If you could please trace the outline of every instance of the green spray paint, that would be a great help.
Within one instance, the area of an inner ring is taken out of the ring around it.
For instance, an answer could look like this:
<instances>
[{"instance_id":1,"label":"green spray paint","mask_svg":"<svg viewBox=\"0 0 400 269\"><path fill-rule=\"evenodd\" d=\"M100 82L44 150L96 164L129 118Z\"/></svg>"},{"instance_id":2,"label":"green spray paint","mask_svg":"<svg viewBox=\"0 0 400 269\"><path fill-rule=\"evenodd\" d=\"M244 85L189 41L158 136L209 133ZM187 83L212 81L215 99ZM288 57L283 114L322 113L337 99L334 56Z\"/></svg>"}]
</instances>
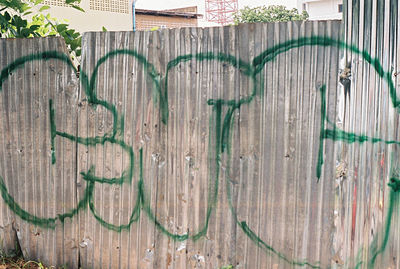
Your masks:
<instances>
[{"instance_id":1,"label":"green spray paint","mask_svg":"<svg viewBox=\"0 0 400 269\"><path fill-rule=\"evenodd\" d=\"M317 170L316 173L318 180L320 179L323 162L323 140L328 139L335 141L340 141L344 142L348 144L355 143L362 143L366 142L375 143L381 142L385 144L393 144L400 145L400 141L390 140L386 140L379 138L375 137L371 137L364 135L360 135L353 133L344 131L338 127L329 120L327 116L326 99L326 86L324 85L320 88L321 98L321 121L320 138L318 156ZM331 125L333 125L332 129L325 129L325 122Z\"/></svg>"},{"instance_id":2,"label":"green spray paint","mask_svg":"<svg viewBox=\"0 0 400 269\"><path fill-rule=\"evenodd\" d=\"M374 251L372 253L370 260L368 262L368 268L374 268L376 260L377 257L384 252L386 248L388 243L391 225L391 222L395 204L398 204L398 200L399 194L392 186L392 188L390 192L389 202L389 206L385 222L384 233L384 235L382 243L380 247ZM373 243L370 245L374 245L374 241ZM372 249L374 250L374 248L370 248ZM389 186L391 186L390 183Z\"/></svg>"},{"instance_id":3,"label":"green spray paint","mask_svg":"<svg viewBox=\"0 0 400 269\"><path fill-rule=\"evenodd\" d=\"M80 173L82 177L87 183L83 197L78 203L76 207L65 213L51 218L40 218L22 209L8 192L3 179L0 182L0 189L2 197L13 211L24 220L39 226L49 228L55 228L58 219L62 224L66 218L73 218L79 211L89 207L97 221L109 229L117 231L128 229L132 223L138 220L140 212L141 197L140 188L138 188L137 199L129 220L128 224L116 225L109 223L100 217L95 208L93 200L93 195L95 187L95 183L116 184L131 183L133 178L134 168L134 157L133 148L118 137L123 136L124 120L119 115L115 106L112 104L97 98L96 87L96 80L99 68L104 61L110 57L121 54L135 57L142 64L144 69L156 85L155 89L159 89L158 82L154 67L146 61L143 57L134 51L123 50L119 50L108 54L99 60L89 81L88 76L83 72L80 73L81 81L82 86L88 98L88 102L95 107L98 105L103 107L112 113L113 119L113 128L111 132L102 136L90 137L81 137L63 132L57 131L55 116L55 110L52 98L49 102L50 123L51 139L52 165L56 164L55 149L55 139L58 136L88 147L93 147L107 143L120 147L129 157L129 166L122 172L122 176L117 178L111 178L99 177L94 174L95 166L90 167L89 171ZM4 82L17 68L21 68L28 62L40 60L60 60L68 64L68 66L73 67L67 55L56 52L44 52L20 58L2 70L0 77L0 91Z\"/></svg>"},{"instance_id":4,"label":"green spray paint","mask_svg":"<svg viewBox=\"0 0 400 269\"><path fill-rule=\"evenodd\" d=\"M388 211L386 216L385 223L383 229L384 233L383 235L383 239L380 246L378 248L378 241L379 237L377 234L374 239L368 247L369 251L368 259L366 262L361 259L361 253L362 249L357 257L355 269L360 268L365 263L367 268L375 268L376 260L379 255L383 254L387 247L389 240L390 233L392 220L395 206L399 204L400 184L400 180L396 177L392 176L388 185L391 189L390 190Z\"/></svg>"},{"instance_id":5,"label":"green spray paint","mask_svg":"<svg viewBox=\"0 0 400 269\"><path fill-rule=\"evenodd\" d=\"M99 105L110 111L113 117L113 131L103 136L89 137L81 137L58 131L56 127L55 110L52 99L49 100L52 156L52 164L56 164L55 151L55 140L57 136L88 147L109 143L119 147L129 155L129 165L119 178L106 178L96 176L94 165L87 171L81 171L81 176L87 183L83 198L78 203L77 207L68 212L52 218L39 218L22 209L8 192L4 180L0 177L0 189L2 198L14 213L26 221L45 228L55 228L58 219L62 224L66 218L72 218L81 210L89 208L97 221L102 225L110 230L119 231L130 228L131 224L139 220L140 212L142 207L148 217L162 233L176 241L191 239L195 241L205 236L208 230L209 221L217 205L222 154L226 153L229 160L231 156L231 141L234 112L243 105L249 105L257 94L262 94L262 84L257 78L268 62L272 61L279 55L292 49L307 46L329 46L347 50L359 55L374 68L377 74L388 84L392 105L398 109L400 105L390 72L384 70L378 59L372 57L365 51L361 51L356 47L328 37L313 36L290 40L267 49L254 59L250 64L227 54L211 52L179 56L168 63L164 80L164 93L161 89L160 76L146 58L133 50L118 50L110 52L98 61L90 78L84 71L80 75L81 85L88 98L88 102L95 107ZM97 97L96 82L100 66L110 58L118 55L127 55L135 58L152 81L154 102L158 102L161 115L161 119L164 124L168 124L168 75L171 69L184 62L192 60L203 61L215 61L235 67L244 75L250 78L253 85L250 95L237 100L209 99L207 104L212 106L213 115L210 121L210 136L209 151L214 153L208 157L214 163L213 170L209 170L209 177L213 179L210 183L206 217L204 225L197 231L191 231L187 234L182 235L171 232L161 224L151 209L149 200L145 192L145 177L143 173L143 150L139 149L139 179L137 185L137 197L128 224L116 225L109 223L100 217L94 205L93 198L95 184L118 184L131 183L134 173L134 155L132 146L125 143L122 138L124 131L124 116L120 115L114 105ZM321 99L321 122L319 147L316 175L319 180L322 172L324 139L348 143L381 142L388 144L400 144L398 141L390 141L343 131L329 121L327 117L326 102L326 85L320 87ZM314 268L320 268L306 261L292 260L264 242L244 221L240 221L233 205L230 191L228 187L227 197L231 211L237 224L248 237L252 241L266 252L275 255L292 266L308 266ZM3 69L0 75L0 92L3 84L16 69L24 66L27 62L42 60L59 60L74 68L67 55L57 52L45 52L22 57L18 59ZM384 244L377 251L369 263L374 264L377 256L385 249L389 237L385 236ZM400 185L396 180L389 185L393 188L392 193L397 193ZM325 128L326 123L331 125L330 129ZM212 139L216 140L214 144L210 143ZM225 183L230 183L228 178Z\"/></svg>"}]
</instances>

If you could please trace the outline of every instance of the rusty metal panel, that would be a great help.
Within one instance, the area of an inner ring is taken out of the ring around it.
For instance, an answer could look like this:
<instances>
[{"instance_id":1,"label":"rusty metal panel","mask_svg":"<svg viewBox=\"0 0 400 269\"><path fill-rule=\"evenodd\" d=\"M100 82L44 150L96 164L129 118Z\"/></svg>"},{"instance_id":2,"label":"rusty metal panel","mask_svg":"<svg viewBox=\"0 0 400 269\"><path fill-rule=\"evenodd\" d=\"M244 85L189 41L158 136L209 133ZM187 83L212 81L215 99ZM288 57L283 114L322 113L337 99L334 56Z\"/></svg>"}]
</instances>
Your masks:
<instances>
[{"instance_id":1,"label":"rusty metal panel","mask_svg":"<svg viewBox=\"0 0 400 269\"><path fill-rule=\"evenodd\" d=\"M0 117L1 131L0 161L1 165L0 181L1 189L1 240L7 252L19 246L27 259L36 259L48 264L57 264L78 267L78 234L77 219L62 218L77 205L76 196L76 143L53 139L53 125L72 133L76 132L77 115L76 111L79 87L79 83L66 52L65 43L60 39L48 38L46 39L0 39L2 69L0 101L1 113Z\"/></svg>"}]
</instances>

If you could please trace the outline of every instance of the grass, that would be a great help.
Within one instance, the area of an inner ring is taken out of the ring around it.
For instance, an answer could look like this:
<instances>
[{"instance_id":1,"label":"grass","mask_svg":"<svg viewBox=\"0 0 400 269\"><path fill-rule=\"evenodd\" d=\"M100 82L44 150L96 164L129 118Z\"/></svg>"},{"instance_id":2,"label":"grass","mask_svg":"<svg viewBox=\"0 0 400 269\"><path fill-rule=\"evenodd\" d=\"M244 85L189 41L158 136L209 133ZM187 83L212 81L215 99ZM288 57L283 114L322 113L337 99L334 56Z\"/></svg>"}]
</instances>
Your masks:
<instances>
[{"instance_id":1,"label":"grass","mask_svg":"<svg viewBox=\"0 0 400 269\"><path fill-rule=\"evenodd\" d=\"M44 266L41 262L33 261L32 260L26 261L23 257L22 252L18 244L17 244L13 253L11 254L7 254L3 252L0 247L0 269L50 269L50 267L48 267Z\"/></svg>"},{"instance_id":2,"label":"grass","mask_svg":"<svg viewBox=\"0 0 400 269\"><path fill-rule=\"evenodd\" d=\"M26 261L21 257L1 257L0 260L0 269L48 269L48 267L45 267L42 263L34 261Z\"/></svg>"}]
</instances>

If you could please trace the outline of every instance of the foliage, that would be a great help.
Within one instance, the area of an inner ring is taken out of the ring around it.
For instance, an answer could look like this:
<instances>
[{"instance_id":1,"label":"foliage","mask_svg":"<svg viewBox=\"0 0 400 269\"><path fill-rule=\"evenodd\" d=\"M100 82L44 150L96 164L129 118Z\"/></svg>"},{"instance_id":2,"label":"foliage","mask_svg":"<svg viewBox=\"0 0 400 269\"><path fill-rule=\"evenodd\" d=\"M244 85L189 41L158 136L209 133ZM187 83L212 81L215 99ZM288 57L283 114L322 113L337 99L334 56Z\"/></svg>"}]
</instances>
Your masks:
<instances>
[{"instance_id":1,"label":"foliage","mask_svg":"<svg viewBox=\"0 0 400 269\"><path fill-rule=\"evenodd\" d=\"M286 7L281 5L272 5L267 7L266 6L254 7L256 8L245 7L237 12L234 16L234 20L235 24L243 23L264 22L283 22L299 20L307 20L309 16L305 10L300 15L297 9L294 8L290 10L286 9Z\"/></svg>"},{"instance_id":2,"label":"foliage","mask_svg":"<svg viewBox=\"0 0 400 269\"><path fill-rule=\"evenodd\" d=\"M34 37L57 36L63 37L73 58L81 56L81 34L73 29L70 28L68 24L51 17L50 14L43 14L44 11L51 7L42 4L43 0L0 0L0 38L25 38ZM83 11L77 4L79 4L80 0L66 0L66 3L72 5L70 7Z\"/></svg>"}]
</instances>

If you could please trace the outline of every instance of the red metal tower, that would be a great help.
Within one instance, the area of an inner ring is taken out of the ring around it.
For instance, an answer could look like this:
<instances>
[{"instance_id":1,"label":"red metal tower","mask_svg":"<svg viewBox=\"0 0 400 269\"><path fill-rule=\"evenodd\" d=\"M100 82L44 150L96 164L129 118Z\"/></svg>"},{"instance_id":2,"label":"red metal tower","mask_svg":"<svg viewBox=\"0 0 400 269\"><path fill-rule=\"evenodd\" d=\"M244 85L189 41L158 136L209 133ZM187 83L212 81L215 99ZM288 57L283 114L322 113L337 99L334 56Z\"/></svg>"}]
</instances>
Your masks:
<instances>
[{"instance_id":1,"label":"red metal tower","mask_svg":"<svg viewBox=\"0 0 400 269\"><path fill-rule=\"evenodd\" d=\"M214 22L224 25L231 23L233 23L233 17L234 13L238 11L238 0L205 0L206 4L206 17L207 21Z\"/></svg>"}]
</instances>

